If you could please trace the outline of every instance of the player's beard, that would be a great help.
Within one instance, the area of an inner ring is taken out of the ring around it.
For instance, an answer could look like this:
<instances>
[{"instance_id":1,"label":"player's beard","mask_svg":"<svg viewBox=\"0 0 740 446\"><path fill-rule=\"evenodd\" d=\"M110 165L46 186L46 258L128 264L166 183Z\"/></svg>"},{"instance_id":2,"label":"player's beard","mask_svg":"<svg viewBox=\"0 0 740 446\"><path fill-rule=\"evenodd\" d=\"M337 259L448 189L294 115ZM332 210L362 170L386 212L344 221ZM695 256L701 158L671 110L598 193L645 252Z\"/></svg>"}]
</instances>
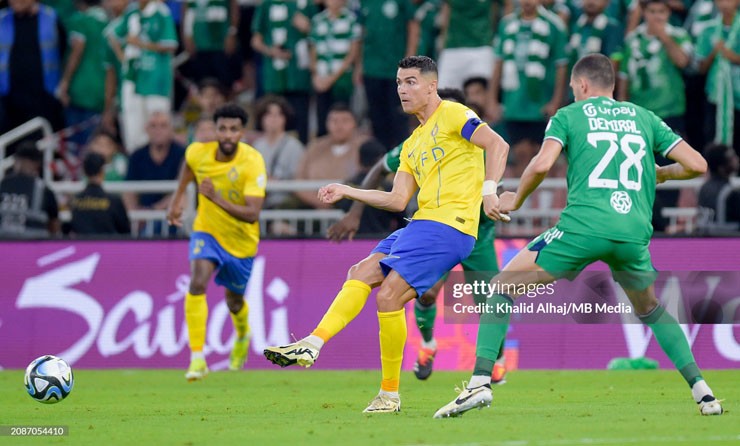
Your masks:
<instances>
[{"instance_id":1,"label":"player's beard","mask_svg":"<svg viewBox=\"0 0 740 446\"><path fill-rule=\"evenodd\" d=\"M219 149L225 156L230 157L236 152L237 144L236 144L229 142L225 142L219 141Z\"/></svg>"}]
</instances>

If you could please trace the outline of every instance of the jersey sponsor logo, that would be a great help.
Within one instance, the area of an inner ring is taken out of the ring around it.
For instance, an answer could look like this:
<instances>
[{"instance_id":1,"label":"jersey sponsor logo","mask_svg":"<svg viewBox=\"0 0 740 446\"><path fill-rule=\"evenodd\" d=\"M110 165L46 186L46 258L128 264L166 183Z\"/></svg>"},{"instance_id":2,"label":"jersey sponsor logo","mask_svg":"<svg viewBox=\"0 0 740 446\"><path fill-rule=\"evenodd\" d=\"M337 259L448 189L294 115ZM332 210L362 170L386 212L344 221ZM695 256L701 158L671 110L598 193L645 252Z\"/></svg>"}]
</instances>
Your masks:
<instances>
[{"instance_id":1,"label":"jersey sponsor logo","mask_svg":"<svg viewBox=\"0 0 740 446\"><path fill-rule=\"evenodd\" d=\"M631 211L632 205L632 201L628 193L624 191L616 191L611 194L610 203L614 210L621 214L627 214Z\"/></svg>"},{"instance_id":2,"label":"jersey sponsor logo","mask_svg":"<svg viewBox=\"0 0 740 446\"><path fill-rule=\"evenodd\" d=\"M582 106L583 113L588 117L595 117L600 114L615 117L625 116L636 117L636 111L633 107L625 106L616 107L606 106L596 106L592 103L587 103Z\"/></svg>"}]
</instances>

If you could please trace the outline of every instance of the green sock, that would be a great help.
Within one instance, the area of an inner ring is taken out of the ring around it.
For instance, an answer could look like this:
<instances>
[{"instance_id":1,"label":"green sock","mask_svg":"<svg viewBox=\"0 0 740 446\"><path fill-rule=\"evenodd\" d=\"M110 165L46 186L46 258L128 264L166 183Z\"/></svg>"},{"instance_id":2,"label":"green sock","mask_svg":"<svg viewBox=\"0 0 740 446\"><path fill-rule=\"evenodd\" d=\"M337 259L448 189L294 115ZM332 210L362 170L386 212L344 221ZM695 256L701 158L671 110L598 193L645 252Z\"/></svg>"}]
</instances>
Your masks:
<instances>
[{"instance_id":1,"label":"green sock","mask_svg":"<svg viewBox=\"0 0 740 446\"><path fill-rule=\"evenodd\" d=\"M665 310L663 306L658 305L654 310L645 315L639 316L640 320L651 328L656 339L662 349L673 363L676 368L687 382L690 387L698 381L703 379L700 372L685 336L676 320Z\"/></svg>"},{"instance_id":2,"label":"green sock","mask_svg":"<svg viewBox=\"0 0 740 446\"><path fill-rule=\"evenodd\" d=\"M497 304L502 303L513 304L513 300L508 296L504 295L494 295L488 301L488 307L494 310L490 312L484 312L481 316L479 324L476 352L476 361L473 375L491 376L495 360L499 358L500 354L503 350L503 345L508 329L510 317L510 311L498 312L495 311Z\"/></svg>"},{"instance_id":3,"label":"green sock","mask_svg":"<svg viewBox=\"0 0 740 446\"><path fill-rule=\"evenodd\" d=\"M425 342L430 342L433 338L434 325L437 311L436 303L427 306L423 304L417 299L415 302L414 309L416 321L418 327L424 341Z\"/></svg>"}]
</instances>

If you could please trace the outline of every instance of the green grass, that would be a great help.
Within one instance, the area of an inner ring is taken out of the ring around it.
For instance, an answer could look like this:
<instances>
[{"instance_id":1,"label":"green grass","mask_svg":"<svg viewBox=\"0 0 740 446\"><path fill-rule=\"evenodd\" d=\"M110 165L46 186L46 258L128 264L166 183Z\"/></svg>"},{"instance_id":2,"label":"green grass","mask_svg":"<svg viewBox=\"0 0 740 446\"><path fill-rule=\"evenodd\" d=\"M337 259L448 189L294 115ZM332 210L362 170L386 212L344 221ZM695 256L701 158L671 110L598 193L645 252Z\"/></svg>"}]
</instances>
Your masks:
<instances>
[{"instance_id":1,"label":"green grass","mask_svg":"<svg viewBox=\"0 0 740 446\"><path fill-rule=\"evenodd\" d=\"M467 373L435 372L427 382L419 382L407 371L402 375L402 413L367 415L360 413L377 391L379 371L336 372L293 370L227 372L211 373L204 382L186 384L182 370L116 370L108 371L76 370L74 390L68 399L53 406L34 402L24 391L22 370L0 371L0 425L69 425L69 437L0 439L0 444L44 444L209 445L398 444L403 445L424 444L447 445L499 444L510 446L588 444L739 444L740 436L739 409L735 409L740 399L740 371L709 371L704 375L719 397L725 399L725 416L701 417L681 377L675 371L601 372L516 371L508 376L508 384L495 388L492 408L467 413L463 418L439 420L431 419L434 412L454 397L453 387L467 377Z\"/></svg>"}]
</instances>

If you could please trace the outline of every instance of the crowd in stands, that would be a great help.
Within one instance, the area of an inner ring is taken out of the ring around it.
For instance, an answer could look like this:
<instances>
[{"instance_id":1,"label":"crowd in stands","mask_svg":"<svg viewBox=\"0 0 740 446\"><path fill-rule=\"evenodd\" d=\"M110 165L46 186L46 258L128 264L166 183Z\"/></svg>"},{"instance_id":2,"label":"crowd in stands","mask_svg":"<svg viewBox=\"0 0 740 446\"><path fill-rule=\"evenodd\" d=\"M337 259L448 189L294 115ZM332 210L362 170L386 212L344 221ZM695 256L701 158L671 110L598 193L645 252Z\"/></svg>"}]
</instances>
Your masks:
<instances>
[{"instance_id":1,"label":"crowd in stands","mask_svg":"<svg viewBox=\"0 0 740 446\"><path fill-rule=\"evenodd\" d=\"M655 206L700 206L704 217L736 230L739 217L730 179L737 175L740 149L740 0L117 0L0 0L0 135L40 115L57 131L65 130L55 149L54 179L89 181L82 195L56 198L33 178L43 161L24 140L10 146L7 155L15 154L16 170L7 173L0 187L0 235L5 236L18 229L19 211L33 209L34 218L25 224L47 234L57 234L59 206L70 210L74 216L64 232L83 235L90 230L79 224L78 212L92 212L79 205L95 203L111 216L99 225L103 233L127 233L131 223L121 217L120 201L102 192L101 181L175 180L189 142L215 140L214 110L228 101L237 102L251 112L247 141L262 153L270 179L343 179L356 183L379 156L404 142L415 122L402 113L396 92L396 63L406 55L423 54L439 60L439 87L462 89L467 103L512 145L506 178L517 178L539 148L549 117L573 99L568 87L570 66L581 56L598 51L610 57L618 74L616 97L649 108L709 159L711 176L700 193L659 191ZM296 193L274 192L267 196L265 209L325 208L310 190ZM169 195L125 193L122 200L126 210L166 209ZM565 206L565 194L544 191L527 203L530 208L559 208ZM379 215L363 225L371 232L386 232L404 223L394 215ZM668 229L657 211L654 224L658 230ZM564 178L566 165L557 165L553 174Z\"/></svg>"}]
</instances>

